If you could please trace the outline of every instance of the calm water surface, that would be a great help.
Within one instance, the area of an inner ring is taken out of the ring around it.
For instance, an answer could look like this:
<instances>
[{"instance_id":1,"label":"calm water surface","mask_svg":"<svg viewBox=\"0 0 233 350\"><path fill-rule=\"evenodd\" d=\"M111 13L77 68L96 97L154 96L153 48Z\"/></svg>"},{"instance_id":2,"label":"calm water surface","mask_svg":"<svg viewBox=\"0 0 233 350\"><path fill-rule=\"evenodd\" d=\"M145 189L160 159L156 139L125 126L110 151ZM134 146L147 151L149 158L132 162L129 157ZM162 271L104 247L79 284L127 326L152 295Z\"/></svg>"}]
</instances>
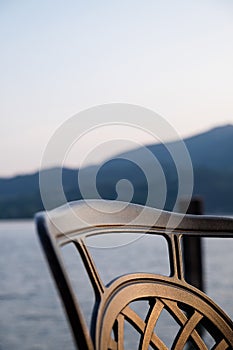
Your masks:
<instances>
[{"instance_id":1,"label":"calm water surface","mask_svg":"<svg viewBox=\"0 0 233 350\"><path fill-rule=\"evenodd\" d=\"M0 350L51 350L58 349L74 350L72 338L59 300L42 254L36 234L33 222L29 221L22 221L18 222L0 222L0 236L1 240L0 251L0 279L1 283L0 294ZM166 244L162 239L153 242L146 237L117 249L91 249L103 279L107 283L116 273L120 273L137 271L160 272L166 275L169 273L168 262L166 258ZM232 293L233 289L233 261L232 257L233 243L231 239L223 240L210 239L204 242L205 264L205 283L208 294L219 303L233 319L233 313ZM82 269L80 263L76 258L76 252L67 247L64 253L67 260L67 266L72 271L71 276L81 300L88 323L89 322L92 302L86 302L91 293L85 286L87 278L84 273L79 282ZM160 329L164 330L165 324L162 324Z\"/></svg>"}]
</instances>

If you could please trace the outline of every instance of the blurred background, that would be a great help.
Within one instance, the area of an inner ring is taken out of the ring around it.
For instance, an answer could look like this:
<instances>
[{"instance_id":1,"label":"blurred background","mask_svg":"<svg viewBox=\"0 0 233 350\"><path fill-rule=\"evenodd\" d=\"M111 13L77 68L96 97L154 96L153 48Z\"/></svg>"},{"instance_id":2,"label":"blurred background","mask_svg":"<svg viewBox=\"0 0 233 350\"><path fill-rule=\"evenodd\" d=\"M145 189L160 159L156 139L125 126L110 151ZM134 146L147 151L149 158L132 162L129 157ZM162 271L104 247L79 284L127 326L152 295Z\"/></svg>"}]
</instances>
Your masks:
<instances>
[{"instance_id":1,"label":"blurred background","mask_svg":"<svg viewBox=\"0 0 233 350\"><path fill-rule=\"evenodd\" d=\"M43 209L39 187L39 170L45 149L57 129L75 114L93 106L114 103L129 103L147 108L161 115L177 133L179 139L172 139L168 133L166 141L173 148L182 138L190 154L194 172L193 195L202 197L205 213L233 216L233 165L232 161L233 139L233 105L232 101L233 83L233 4L231 0L214 1L185 0L163 1L57 1L1 0L0 5L0 32L1 52L0 59L1 125L0 134L1 156L0 181L0 284L0 350L25 349L73 349L72 340L60 305L40 249L32 219L35 212ZM164 209L173 211L179 185L175 163L158 133L156 138L148 132L127 127L120 124L87 131L79 141L68 150L63 166L62 178L65 195L68 201L82 198L77 178L81 166L88 182L92 173L97 173L96 185L101 197L108 199L117 199L116 184L122 179L127 179L133 186L133 202L145 205L148 192L147 178L143 170L151 167L150 160L143 157L143 149L148 149L162 167L166 182L167 193ZM221 304L232 318L233 312L230 295L233 285L231 264L232 243L218 242L205 243L205 285L210 295ZM60 170L59 165L52 161L45 170L51 181ZM94 153L91 162L81 163L83 153L87 154L91 149ZM51 195L54 199L54 206L62 204L51 184ZM160 183L155 173L154 179L155 203ZM112 139L128 139L131 143L119 142L109 147ZM99 151L98 144L107 140L106 146ZM109 115L109 122L118 122ZM125 256L121 249L116 256ZM80 118L80 126L86 122ZM219 285L219 276L223 276Z\"/></svg>"}]
</instances>

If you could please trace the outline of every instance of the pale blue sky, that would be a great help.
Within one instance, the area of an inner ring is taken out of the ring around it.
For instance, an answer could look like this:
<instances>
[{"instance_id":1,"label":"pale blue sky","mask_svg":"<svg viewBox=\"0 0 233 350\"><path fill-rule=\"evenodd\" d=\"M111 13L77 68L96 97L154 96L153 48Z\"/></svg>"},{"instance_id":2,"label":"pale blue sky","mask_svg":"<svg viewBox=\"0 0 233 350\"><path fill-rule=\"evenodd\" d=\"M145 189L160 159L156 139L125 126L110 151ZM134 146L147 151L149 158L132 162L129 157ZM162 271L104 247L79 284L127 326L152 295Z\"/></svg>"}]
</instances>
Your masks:
<instances>
[{"instance_id":1,"label":"pale blue sky","mask_svg":"<svg viewBox=\"0 0 233 350\"><path fill-rule=\"evenodd\" d=\"M163 116L173 125L181 136L187 136L215 126L233 122L233 0L172 0L168 1L144 0L93 1L21 0L0 0L0 41L1 45L0 62L0 113L2 126L0 131L1 159L0 176L6 176L38 169L44 148L56 128L68 118L86 108L105 103L118 102L137 104L151 109ZM142 135L143 142L151 142L147 138Z\"/></svg>"}]
</instances>

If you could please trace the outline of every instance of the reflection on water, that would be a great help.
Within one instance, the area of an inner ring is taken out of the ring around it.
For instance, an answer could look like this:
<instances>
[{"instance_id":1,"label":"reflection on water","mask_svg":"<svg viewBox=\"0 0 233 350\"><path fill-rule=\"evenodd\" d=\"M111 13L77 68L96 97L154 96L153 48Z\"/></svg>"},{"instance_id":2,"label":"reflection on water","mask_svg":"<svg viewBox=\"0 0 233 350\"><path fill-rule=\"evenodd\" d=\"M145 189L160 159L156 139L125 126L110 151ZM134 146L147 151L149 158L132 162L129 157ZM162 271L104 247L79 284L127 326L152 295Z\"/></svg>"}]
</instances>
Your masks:
<instances>
[{"instance_id":1,"label":"reflection on water","mask_svg":"<svg viewBox=\"0 0 233 350\"><path fill-rule=\"evenodd\" d=\"M58 349L74 350L72 338L59 300L41 251L36 235L34 225L31 221L22 222L0 222L0 236L1 240L0 251L0 279L1 283L0 294L0 350L37 350L42 349L49 350ZM142 240L136 240L131 244L121 247L117 250L113 249L101 249L91 248L93 255L104 281L108 282L117 273L123 274L126 268L131 271L139 271L160 272L166 275L169 271L166 256L166 246L162 238L153 245L149 239L145 238ZM214 299L233 317L233 307L231 299L233 287L232 270L232 253L233 243L231 239L223 240L209 239L204 243L205 259L205 273L208 293ZM69 247L63 251L67 258L67 263L72 271L72 279L76 284L88 322L90 321L90 315L91 303L85 303L88 295L92 296L85 287L87 280L84 274L84 279L79 285L76 283L80 274L81 266ZM157 270L160 265L161 271ZM164 325L160 324L162 330Z\"/></svg>"}]
</instances>

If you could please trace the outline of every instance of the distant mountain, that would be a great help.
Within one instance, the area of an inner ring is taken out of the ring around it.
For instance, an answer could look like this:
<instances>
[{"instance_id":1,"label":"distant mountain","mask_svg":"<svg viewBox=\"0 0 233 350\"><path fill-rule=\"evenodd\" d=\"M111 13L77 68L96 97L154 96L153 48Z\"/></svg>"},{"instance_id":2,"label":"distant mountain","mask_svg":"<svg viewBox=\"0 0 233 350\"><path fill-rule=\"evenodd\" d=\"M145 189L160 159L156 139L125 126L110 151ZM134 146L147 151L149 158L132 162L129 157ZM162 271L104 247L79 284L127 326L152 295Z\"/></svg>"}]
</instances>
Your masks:
<instances>
[{"instance_id":1,"label":"distant mountain","mask_svg":"<svg viewBox=\"0 0 233 350\"><path fill-rule=\"evenodd\" d=\"M233 125L227 125L225 126L217 127L210 130L206 132L187 138L183 140L189 152L194 167L204 167L216 170L219 170L220 165L226 169L233 169ZM171 161L166 148L163 144L154 144L147 146L148 148L159 160L163 165ZM129 152L122 154L131 157L133 153L138 157L142 156L140 148ZM178 142L171 142L167 144L171 146Z\"/></svg>"},{"instance_id":2,"label":"distant mountain","mask_svg":"<svg viewBox=\"0 0 233 350\"><path fill-rule=\"evenodd\" d=\"M194 172L194 195L199 195L203 197L205 205L205 212L210 213L233 214L233 125L225 125L194 136L184 140L192 161ZM145 153L145 149L141 148L121 154L116 158L108 161L97 171L96 185L100 196L106 199L116 199L119 194L119 199L126 200L132 194L132 202L145 204L148 196L148 172L151 172L153 159L152 154L156 157L165 175L167 190L167 196L164 209L172 210L177 196L178 186L178 178L175 164L165 145L159 144L147 145L148 154ZM28 218L33 216L35 212L43 209L39 188L39 172L34 174L17 176L12 178L0 178L0 218ZM69 201L82 198L78 184L77 178L79 170L63 168L62 173L63 184L65 195ZM154 170L150 176L152 184L152 200L147 204L158 207L163 207L160 198L160 193L162 188L159 167L157 167L158 171ZM48 178L50 194L54 200L53 207L62 204L53 181L56 174L60 169L53 168L45 171ZM85 198L94 198L93 192L90 186L92 176L97 170L97 165L83 169L84 175ZM122 179L126 179L133 185L128 187L127 182L121 182L121 190L117 192L116 184ZM167 143L170 148L177 146L177 141Z\"/></svg>"},{"instance_id":3,"label":"distant mountain","mask_svg":"<svg viewBox=\"0 0 233 350\"><path fill-rule=\"evenodd\" d=\"M233 125L225 125L227 126L218 127L211 130L207 132L194 136L185 140L186 145L189 151L192 161L194 167L207 167L214 170L220 170L220 166L224 170L233 170Z\"/></svg>"}]
</instances>

